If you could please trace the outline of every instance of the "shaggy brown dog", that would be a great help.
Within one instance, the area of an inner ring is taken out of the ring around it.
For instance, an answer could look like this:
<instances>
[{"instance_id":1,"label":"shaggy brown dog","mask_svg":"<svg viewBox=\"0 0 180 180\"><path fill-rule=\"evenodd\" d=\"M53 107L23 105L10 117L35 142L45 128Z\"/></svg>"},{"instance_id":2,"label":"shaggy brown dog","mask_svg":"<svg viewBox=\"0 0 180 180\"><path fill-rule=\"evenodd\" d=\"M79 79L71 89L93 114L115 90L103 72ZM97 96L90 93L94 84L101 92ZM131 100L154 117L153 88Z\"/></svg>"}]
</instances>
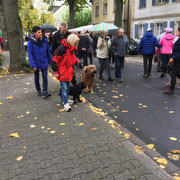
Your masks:
<instances>
[{"instance_id":1,"label":"shaggy brown dog","mask_svg":"<svg viewBox=\"0 0 180 180\"><path fill-rule=\"evenodd\" d=\"M86 87L83 91L87 93L88 92L90 91L91 93L93 92L94 80L96 72L97 72L96 67L95 65L88 65L87 67L86 65L82 71L81 82L85 83L86 85Z\"/></svg>"}]
</instances>

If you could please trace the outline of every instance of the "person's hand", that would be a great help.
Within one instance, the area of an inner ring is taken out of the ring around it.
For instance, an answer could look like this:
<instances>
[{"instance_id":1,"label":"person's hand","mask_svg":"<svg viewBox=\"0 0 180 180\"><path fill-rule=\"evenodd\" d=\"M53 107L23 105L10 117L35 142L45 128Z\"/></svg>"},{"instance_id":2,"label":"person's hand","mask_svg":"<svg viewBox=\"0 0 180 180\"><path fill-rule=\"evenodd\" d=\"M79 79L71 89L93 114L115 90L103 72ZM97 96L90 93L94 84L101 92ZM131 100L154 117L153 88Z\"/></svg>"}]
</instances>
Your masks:
<instances>
[{"instance_id":1,"label":"person's hand","mask_svg":"<svg viewBox=\"0 0 180 180\"><path fill-rule=\"evenodd\" d=\"M173 63L173 59L171 58L169 61L169 63Z\"/></svg>"},{"instance_id":2,"label":"person's hand","mask_svg":"<svg viewBox=\"0 0 180 180\"><path fill-rule=\"evenodd\" d=\"M77 62L77 64L80 64L81 63L79 59Z\"/></svg>"},{"instance_id":3,"label":"person's hand","mask_svg":"<svg viewBox=\"0 0 180 180\"><path fill-rule=\"evenodd\" d=\"M53 75L57 78L59 77L59 74L57 74Z\"/></svg>"},{"instance_id":4,"label":"person's hand","mask_svg":"<svg viewBox=\"0 0 180 180\"><path fill-rule=\"evenodd\" d=\"M37 71L37 70L36 66L34 69L33 67L33 71Z\"/></svg>"}]
</instances>

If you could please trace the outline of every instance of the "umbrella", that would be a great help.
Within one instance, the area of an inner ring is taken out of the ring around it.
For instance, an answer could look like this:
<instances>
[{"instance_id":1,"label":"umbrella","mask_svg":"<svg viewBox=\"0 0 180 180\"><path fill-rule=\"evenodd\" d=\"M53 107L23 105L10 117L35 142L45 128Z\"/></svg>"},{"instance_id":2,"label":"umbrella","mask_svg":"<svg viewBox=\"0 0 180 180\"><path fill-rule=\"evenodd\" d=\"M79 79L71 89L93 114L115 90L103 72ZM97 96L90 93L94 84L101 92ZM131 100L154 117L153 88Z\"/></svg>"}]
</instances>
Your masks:
<instances>
[{"instance_id":1,"label":"umbrella","mask_svg":"<svg viewBox=\"0 0 180 180\"><path fill-rule=\"evenodd\" d=\"M57 31L57 28L53 25L48 24L44 24L40 26L41 28L41 29L46 31L46 33Z\"/></svg>"},{"instance_id":2,"label":"umbrella","mask_svg":"<svg viewBox=\"0 0 180 180\"><path fill-rule=\"evenodd\" d=\"M68 30L70 32L78 32L83 30L90 31L93 27L95 25L86 25L88 26L83 26L76 28Z\"/></svg>"},{"instance_id":3,"label":"umbrella","mask_svg":"<svg viewBox=\"0 0 180 180\"><path fill-rule=\"evenodd\" d=\"M101 22L103 23L101 23L94 25L94 26L91 31L96 31L94 32L103 31L107 31L113 29L118 29L118 27L113 24L107 23Z\"/></svg>"}]
</instances>

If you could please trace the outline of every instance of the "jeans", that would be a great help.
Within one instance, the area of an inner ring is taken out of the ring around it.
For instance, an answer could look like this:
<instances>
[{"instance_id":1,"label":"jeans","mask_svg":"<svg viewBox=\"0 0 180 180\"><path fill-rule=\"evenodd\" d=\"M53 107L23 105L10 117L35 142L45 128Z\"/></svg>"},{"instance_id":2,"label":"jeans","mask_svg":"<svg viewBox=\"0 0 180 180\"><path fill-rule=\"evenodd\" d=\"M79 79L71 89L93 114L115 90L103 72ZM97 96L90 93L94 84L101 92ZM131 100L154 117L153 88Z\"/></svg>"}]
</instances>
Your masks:
<instances>
[{"instance_id":1,"label":"jeans","mask_svg":"<svg viewBox=\"0 0 180 180\"><path fill-rule=\"evenodd\" d=\"M168 72L167 71L167 67L169 62L170 56L170 54L161 54L162 60L162 68L164 73Z\"/></svg>"},{"instance_id":2,"label":"jeans","mask_svg":"<svg viewBox=\"0 0 180 180\"><path fill-rule=\"evenodd\" d=\"M4 48L4 44L2 43L0 44L1 46L2 51Z\"/></svg>"},{"instance_id":3,"label":"jeans","mask_svg":"<svg viewBox=\"0 0 180 180\"><path fill-rule=\"evenodd\" d=\"M117 78L121 78L121 63L123 60L124 56L122 57L120 57L116 55L114 56L115 64L115 77Z\"/></svg>"},{"instance_id":4,"label":"jeans","mask_svg":"<svg viewBox=\"0 0 180 180\"><path fill-rule=\"evenodd\" d=\"M109 59L107 58L98 58L99 60L100 68L99 72L99 76L102 77L103 72L106 67L107 74L109 79L110 78L111 78L110 70L109 65Z\"/></svg>"},{"instance_id":5,"label":"jeans","mask_svg":"<svg viewBox=\"0 0 180 180\"><path fill-rule=\"evenodd\" d=\"M143 56L144 70L144 74L151 74L152 64L153 54L144 54Z\"/></svg>"},{"instance_id":6,"label":"jeans","mask_svg":"<svg viewBox=\"0 0 180 180\"><path fill-rule=\"evenodd\" d=\"M43 81L43 94L46 94L47 92L48 83L47 74L47 68L45 69L41 69ZM35 72L34 70L34 77L36 90L39 92L41 91L41 89L39 81L39 70L38 68Z\"/></svg>"},{"instance_id":7,"label":"jeans","mask_svg":"<svg viewBox=\"0 0 180 180\"><path fill-rule=\"evenodd\" d=\"M174 90L175 89L176 81L176 77L180 78L180 64L173 64L171 75L171 84L170 89Z\"/></svg>"},{"instance_id":8,"label":"jeans","mask_svg":"<svg viewBox=\"0 0 180 180\"><path fill-rule=\"evenodd\" d=\"M68 103L68 99L69 89L69 83L71 82L64 81L60 81L61 89L61 97L64 104L64 105Z\"/></svg>"}]
</instances>

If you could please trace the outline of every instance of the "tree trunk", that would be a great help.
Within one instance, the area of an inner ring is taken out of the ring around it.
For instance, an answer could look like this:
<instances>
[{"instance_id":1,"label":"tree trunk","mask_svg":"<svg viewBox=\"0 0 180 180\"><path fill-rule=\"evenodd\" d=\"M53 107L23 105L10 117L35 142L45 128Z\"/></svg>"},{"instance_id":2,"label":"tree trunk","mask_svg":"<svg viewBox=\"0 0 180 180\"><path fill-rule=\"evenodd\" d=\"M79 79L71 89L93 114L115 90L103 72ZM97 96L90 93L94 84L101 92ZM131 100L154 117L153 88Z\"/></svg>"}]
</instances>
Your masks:
<instances>
[{"instance_id":1,"label":"tree trunk","mask_svg":"<svg viewBox=\"0 0 180 180\"><path fill-rule=\"evenodd\" d=\"M23 42L22 26L21 21L19 16L18 7L18 1L16 0L2 0L3 9L3 13L5 21L5 27L7 31L7 35L9 44L10 54L10 61L9 72L17 72L21 70L23 70L23 64L25 60L25 50Z\"/></svg>"},{"instance_id":2,"label":"tree trunk","mask_svg":"<svg viewBox=\"0 0 180 180\"><path fill-rule=\"evenodd\" d=\"M122 27L122 23L123 9L123 0L115 0L115 17L114 24L119 27Z\"/></svg>"},{"instance_id":3,"label":"tree trunk","mask_svg":"<svg viewBox=\"0 0 180 180\"><path fill-rule=\"evenodd\" d=\"M75 24L75 18L74 20L75 14L75 6L76 0L68 0L69 8L70 20L69 25L69 29L70 29L74 28Z\"/></svg>"},{"instance_id":4,"label":"tree trunk","mask_svg":"<svg viewBox=\"0 0 180 180\"><path fill-rule=\"evenodd\" d=\"M4 42L4 49L7 50L8 48L8 41L6 41L7 39L7 34L5 26L5 21L3 13L2 0L0 0L0 20L3 34Z\"/></svg>"}]
</instances>

